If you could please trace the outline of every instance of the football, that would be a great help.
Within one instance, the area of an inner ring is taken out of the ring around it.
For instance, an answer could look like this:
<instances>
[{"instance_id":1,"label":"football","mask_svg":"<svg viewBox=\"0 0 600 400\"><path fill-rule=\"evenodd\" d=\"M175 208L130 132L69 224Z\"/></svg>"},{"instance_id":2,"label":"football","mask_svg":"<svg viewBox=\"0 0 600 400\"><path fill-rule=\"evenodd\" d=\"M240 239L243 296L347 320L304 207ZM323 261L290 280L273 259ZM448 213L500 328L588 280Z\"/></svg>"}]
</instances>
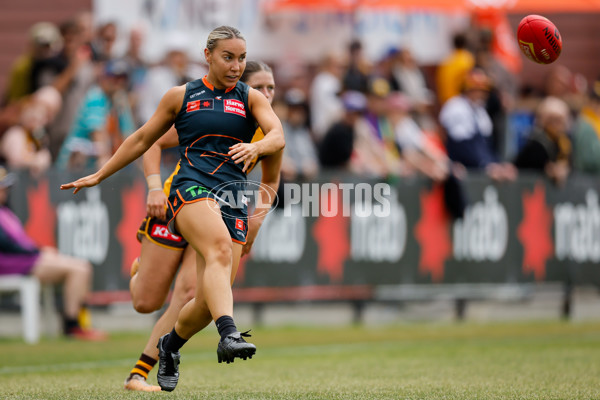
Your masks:
<instances>
[{"instance_id":1,"label":"football","mask_svg":"<svg viewBox=\"0 0 600 400\"><path fill-rule=\"evenodd\" d=\"M562 39L558 30L552 22L543 16L535 15L528 15L521 20L518 26L517 37L519 46L524 55L531 60L537 63L544 64L549 64L555 61L560 55L562 48Z\"/></svg>"}]
</instances>

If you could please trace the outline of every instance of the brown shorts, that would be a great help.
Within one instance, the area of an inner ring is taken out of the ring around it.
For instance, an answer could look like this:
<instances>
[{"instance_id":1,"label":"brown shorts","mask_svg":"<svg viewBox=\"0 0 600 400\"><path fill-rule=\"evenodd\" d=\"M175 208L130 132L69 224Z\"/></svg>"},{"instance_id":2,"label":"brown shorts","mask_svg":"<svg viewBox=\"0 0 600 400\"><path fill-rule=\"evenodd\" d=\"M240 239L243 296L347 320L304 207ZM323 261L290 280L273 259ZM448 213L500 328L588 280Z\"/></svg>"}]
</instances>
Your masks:
<instances>
[{"instance_id":1,"label":"brown shorts","mask_svg":"<svg viewBox=\"0 0 600 400\"><path fill-rule=\"evenodd\" d=\"M147 216L146 216L137 232L137 240L141 243L143 237L145 237L152 242L161 246L174 250L181 250L185 249L188 243L183 237L170 233L167 227L167 221L162 220Z\"/></svg>"}]
</instances>

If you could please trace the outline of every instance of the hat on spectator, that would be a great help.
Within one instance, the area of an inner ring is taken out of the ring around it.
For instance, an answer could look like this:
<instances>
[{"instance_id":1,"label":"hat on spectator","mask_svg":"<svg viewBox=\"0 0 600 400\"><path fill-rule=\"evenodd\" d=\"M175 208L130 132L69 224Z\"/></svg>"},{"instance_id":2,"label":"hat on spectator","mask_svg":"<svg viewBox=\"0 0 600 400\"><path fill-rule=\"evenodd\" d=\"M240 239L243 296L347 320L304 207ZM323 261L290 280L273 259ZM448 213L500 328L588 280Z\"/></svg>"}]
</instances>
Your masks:
<instances>
[{"instance_id":1,"label":"hat on spectator","mask_svg":"<svg viewBox=\"0 0 600 400\"><path fill-rule=\"evenodd\" d=\"M190 42L189 36L180 31L174 31L167 34L164 44L164 54L165 56L172 52L187 53L190 48L191 40Z\"/></svg>"},{"instance_id":2,"label":"hat on spectator","mask_svg":"<svg viewBox=\"0 0 600 400\"><path fill-rule=\"evenodd\" d=\"M358 112L366 110L367 101L365 96L361 92L355 91L347 91L342 94L342 102L344 107L347 111L354 112Z\"/></svg>"},{"instance_id":3,"label":"hat on spectator","mask_svg":"<svg viewBox=\"0 0 600 400\"><path fill-rule=\"evenodd\" d=\"M372 95L377 97L384 98L388 96L391 90L390 84L385 78L379 77L375 77L369 81L368 88L368 94Z\"/></svg>"},{"instance_id":4,"label":"hat on spectator","mask_svg":"<svg viewBox=\"0 0 600 400\"><path fill-rule=\"evenodd\" d=\"M401 49L397 47L393 46L387 49L382 58L382 60L386 60L392 58L401 53Z\"/></svg>"},{"instance_id":5,"label":"hat on spectator","mask_svg":"<svg viewBox=\"0 0 600 400\"><path fill-rule=\"evenodd\" d=\"M107 61L104 68L104 72L105 76L118 77L127 77L129 71L129 67L128 63L124 60L118 59L114 59L116 60L111 60Z\"/></svg>"},{"instance_id":6,"label":"hat on spectator","mask_svg":"<svg viewBox=\"0 0 600 400\"><path fill-rule=\"evenodd\" d=\"M61 44L62 40L60 32L58 28L55 24L48 22L40 22L35 24L31 27L29 32L31 40L38 45L47 45L54 48L59 47Z\"/></svg>"},{"instance_id":7,"label":"hat on spectator","mask_svg":"<svg viewBox=\"0 0 600 400\"><path fill-rule=\"evenodd\" d=\"M8 172L8 171L4 166L0 166L0 189L3 189L9 187L15 183L16 179L15 175L12 173Z\"/></svg>"}]
</instances>

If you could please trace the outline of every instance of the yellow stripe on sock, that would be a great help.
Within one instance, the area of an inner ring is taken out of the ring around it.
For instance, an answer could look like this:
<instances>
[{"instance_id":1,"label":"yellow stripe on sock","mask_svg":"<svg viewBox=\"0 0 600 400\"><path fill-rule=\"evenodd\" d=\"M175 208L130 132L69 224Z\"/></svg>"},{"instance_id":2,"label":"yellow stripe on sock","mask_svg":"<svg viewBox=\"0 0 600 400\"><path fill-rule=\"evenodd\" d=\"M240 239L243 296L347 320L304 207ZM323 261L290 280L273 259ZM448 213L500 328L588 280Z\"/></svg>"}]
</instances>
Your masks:
<instances>
[{"instance_id":1,"label":"yellow stripe on sock","mask_svg":"<svg viewBox=\"0 0 600 400\"><path fill-rule=\"evenodd\" d=\"M146 379L148 378L148 373L138 368L133 368L130 373L133 374L138 374L142 376Z\"/></svg>"},{"instance_id":2,"label":"yellow stripe on sock","mask_svg":"<svg viewBox=\"0 0 600 400\"><path fill-rule=\"evenodd\" d=\"M152 370L153 366L150 365L140 360L138 360L137 363L137 365L139 365L148 369L149 371Z\"/></svg>"}]
</instances>

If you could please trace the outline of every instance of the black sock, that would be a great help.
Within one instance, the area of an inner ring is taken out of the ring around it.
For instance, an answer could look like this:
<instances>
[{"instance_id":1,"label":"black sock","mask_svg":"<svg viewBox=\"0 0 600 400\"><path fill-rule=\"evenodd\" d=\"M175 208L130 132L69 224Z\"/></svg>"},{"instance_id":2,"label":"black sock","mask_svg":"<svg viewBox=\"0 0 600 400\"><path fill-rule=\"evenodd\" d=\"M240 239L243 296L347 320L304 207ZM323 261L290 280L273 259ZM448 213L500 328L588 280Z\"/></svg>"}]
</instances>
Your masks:
<instances>
[{"instance_id":1,"label":"black sock","mask_svg":"<svg viewBox=\"0 0 600 400\"><path fill-rule=\"evenodd\" d=\"M146 354L142 353L139 359L134 367L131 371L128 379L131 379L135 375L139 375L146 379L148 378L148 373L150 372L157 362L157 360L152 358Z\"/></svg>"},{"instance_id":2,"label":"black sock","mask_svg":"<svg viewBox=\"0 0 600 400\"><path fill-rule=\"evenodd\" d=\"M163 344L163 350L174 353L178 351L188 340L181 338L176 332L174 327L166 338L165 342Z\"/></svg>"},{"instance_id":3,"label":"black sock","mask_svg":"<svg viewBox=\"0 0 600 400\"><path fill-rule=\"evenodd\" d=\"M76 318L69 318L65 317L63 320L63 329L65 334L69 334L72 330L80 326Z\"/></svg>"},{"instance_id":4,"label":"black sock","mask_svg":"<svg viewBox=\"0 0 600 400\"><path fill-rule=\"evenodd\" d=\"M232 317L226 315L219 318L215 321L216 325L221 338L223 338L228 335L237 331L237 329Z\"/></svg>"}]
</instances>

